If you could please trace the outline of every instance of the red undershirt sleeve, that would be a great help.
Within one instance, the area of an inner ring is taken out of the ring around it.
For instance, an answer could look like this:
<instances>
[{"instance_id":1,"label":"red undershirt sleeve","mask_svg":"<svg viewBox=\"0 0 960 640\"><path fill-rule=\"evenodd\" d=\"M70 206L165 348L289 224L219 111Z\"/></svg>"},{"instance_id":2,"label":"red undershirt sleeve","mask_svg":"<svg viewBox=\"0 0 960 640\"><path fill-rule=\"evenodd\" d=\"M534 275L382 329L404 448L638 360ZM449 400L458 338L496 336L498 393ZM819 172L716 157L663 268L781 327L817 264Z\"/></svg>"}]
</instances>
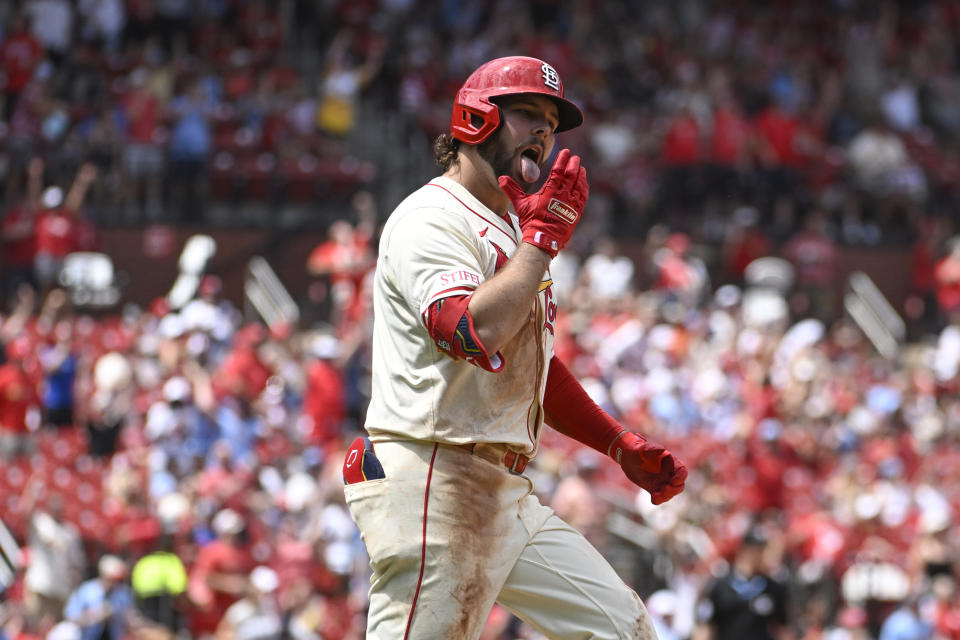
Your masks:
<instances>
[{"instance_id":1,"label":"red undershirt sleeve","mask_svg":"<svg viewBox=\"0 0 960 640\"><path fill-rule=\"evenodd\" d=\"M547 424L557 431L584 444L608 456L610 446L627 430L594 402L560 359L555 356L551 359L546 384L544 402Z\"/></svg>"}]
</instances>

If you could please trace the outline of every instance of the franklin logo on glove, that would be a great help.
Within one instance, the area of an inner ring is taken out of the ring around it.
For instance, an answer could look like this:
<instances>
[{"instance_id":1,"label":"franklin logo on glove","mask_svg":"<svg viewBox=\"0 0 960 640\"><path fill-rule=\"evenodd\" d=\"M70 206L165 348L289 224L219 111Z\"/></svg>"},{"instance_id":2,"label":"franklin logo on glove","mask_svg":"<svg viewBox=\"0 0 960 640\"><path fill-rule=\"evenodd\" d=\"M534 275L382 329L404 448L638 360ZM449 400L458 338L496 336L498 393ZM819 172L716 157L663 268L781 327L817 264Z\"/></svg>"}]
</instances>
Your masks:
<instances>
[{"instance_id":1,"label":"franklin logo on glove","mask_svg":"<svg viewBox=\"0 0 960 640\"><path fill-rule=\"evenodd\" d=\"M554 198L550 202L547 208L548 210L571 224L575 222L579 215L576 210L562 202Z\"/></svg>"},{"instance_id":2,"label":"franklin logo on glove","mask_svg":"<svg viewBox=\"0 0 960 640\"><path fill-rule=\"evenodd\" d=\"M572 154L569 149L561 149L548 177L541 189L535 193L528 195L511 177L503 175L498 178L500 187L510 199L518 216L523 235L522 240L544 250L554 257L562 250L570 238L582 212L589 194L589 187L586 177L586 170L581 166L580 157Z\"/></svg>"}]
</instances>

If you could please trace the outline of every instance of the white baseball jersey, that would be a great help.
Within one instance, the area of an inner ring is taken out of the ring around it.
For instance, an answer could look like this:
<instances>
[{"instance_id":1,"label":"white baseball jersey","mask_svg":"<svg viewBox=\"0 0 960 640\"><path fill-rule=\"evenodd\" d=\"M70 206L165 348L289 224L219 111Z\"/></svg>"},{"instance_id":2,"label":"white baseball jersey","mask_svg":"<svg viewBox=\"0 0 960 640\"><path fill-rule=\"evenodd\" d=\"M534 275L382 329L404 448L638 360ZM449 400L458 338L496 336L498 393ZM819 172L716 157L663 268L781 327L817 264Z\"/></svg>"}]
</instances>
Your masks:
<instances>
[{"instance_id":1,"label":"white baseball jersey","mask_svg":"<svg viewBox=\"0 0 960 640\"><path fill-rule=\"evenodd\" d=\"M374 285L374 311L372 393L365 426L373 442L403 438L454 444L477 442L503 443L528 455L535 452L543 417L542 403L548 366L552 356L556 311L549 270L545 273L528 322L501 351L504 363L496 374L440 351L422 320L428 306L443 298L471 293L516 251L522 236L516 216L511 214L509 222L490 210L458 183L439 176L402 201L389 218L382 233Z\"/></svg>"},{"instance_id":2,"label":"white baseball jersey","mask_svg":"<svg viewBox=\"0 0 960 640\"><path fill-rule=\"evenodd\" d=\"M553 353L553 324L556 315L549 270L531 307L529 321L501 351L502 363L492 363L496 373L441 351L424 322L425 312L443 298L469 294L496 272L517 249L521 236L516 217L501 219L454 181L440 176L400 203L383 230L374 282L373 385L366 426L382 468L381 476L344 485L345 500L369 553L371 571L367 640L452 638L474 640L480 636L491 607L497 601L551 639L578 638L655 640L656 635L642 602L591 544L538 500L531 479L449 444L476 442L502 443L533 456L543 421L542 402L548 365Z\"/></svg>"}]
</instances>

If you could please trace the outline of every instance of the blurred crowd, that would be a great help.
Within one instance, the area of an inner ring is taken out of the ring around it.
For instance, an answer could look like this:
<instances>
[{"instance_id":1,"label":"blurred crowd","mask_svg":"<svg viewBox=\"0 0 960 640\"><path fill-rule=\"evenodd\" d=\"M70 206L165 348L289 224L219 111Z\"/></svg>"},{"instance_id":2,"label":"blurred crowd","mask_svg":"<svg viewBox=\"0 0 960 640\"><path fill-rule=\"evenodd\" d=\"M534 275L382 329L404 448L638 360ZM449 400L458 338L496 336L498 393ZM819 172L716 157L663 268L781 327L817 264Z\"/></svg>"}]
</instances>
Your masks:
<instances>
[{"instance_id":1,"label":"blurred crowd","mask_svg":"<svg viewBox=\"0 0 960 640\"><path fill-rule=\"evenodd\" d=\"M363 637L367 568L364 546L342 505L342 450L362 426L369 382L369 284L378 224L392 205L391 180L407 188L429 178L429 140L447 126L451 96L469 71L490 57L519 51L551 61L588 117L584 126L563 136L591 170L591 198L581 229L551 267L562 304L555 349L595 400L627 426L669 446L692 470L686 493L660 508L626 482L616 465L549 431L529 471L543 499L594 542L644 598L664 640L872 640L960 638L960 229L955 221L960 92L956 50L960 13L952 2L570 2L558 0L511 2L140 0L26 0L1 7L3 292L11 300L0 312L0 586L0 639L241 638L349 639ZM205 274L192 301L173 309L165 298L94 314L74 305L55 277L69 252L96 247L103 224L203 223L215 201L312 206L330 236L307 259L316 318L307 323L265 325L223 298L218 276ZM894 246L910 250L907 342L885 355L844 312L835 281L844 248ZM518 620L495 607L483 640L538 637ZM622 255L619 240L641 240L642 255Z\"/></svg>"},{"instance_id":2,"label":"blurred crowd","mask_svg":"<svg viewBox=\"0 0 960 640\"><path fill-rule=\"evenodd\" d=\"M6 201L15 203L32 157L44 158L48 183L68 182L82 164L91 163L101 176L88 202L88 214L100 224L205 223L208 202L317 203L374 175L375 169L353 157L345 142L352 125L355 93L373 79L383 53L371 55L366 65L354 67L360 34L335 17L349 7L327 7L310 22L300 23L294 13L316 2L135 0L19 0L0 7L0 72L3 96L0 143L6 153L3 168ZM312 29L312 37L294 42L293 33L300 27Z\"/></svg>"},{"instance_id":3,"label":"blurred crowd","mask_svg":"<svg viewBox=\"0 0 960 640\"><path fill-rule=\"evenodd\" d=\"M885 358L848 314L839 313L819 318L796 299L807 295L785 262L735 284L710 284L703 265L682 234L654 230L642 260L636 265L608 247L579 261L567 258L576 286L566 291L561 306L570 310L558 331L557 351L598 403L629 427L663 442L686 460L692 471L685 493L659 508L625 482L616 466L553 435L536 469L567 469L540 482L556 508L611 553L626 535L649 549L624 567L662 626L660 638L792 638L875 639L960 637L957 557L960 507L958 374L960 370L960 308L943 307L940 327ZM623 527L618 516L638 512L640 527Z\"/></svg>"},{"instance_id":4,"label":"blurred crowd","mask_svg":"<svg viewBox=\"0 0 960 640\"><path fill-rule=\"evenodd\" d=\"M656 509L611 461L549 430L529 471L542 498L597 545L646 600L664 638L891 639L901 626L923 638L960 638L960 557L960 308L946 310L939 330L885 358L851 320L839 314L828 322L792 309L797 286L772 290L769 278L714 286L684 234L655 228L641 261L625 258L610 240L582 258L570 251L553 263L561 308L555 349L598 403L627 426L666 444L692 469L685 494ZM344 447L360 430L369 387L370 257L362 242L340 239L313 254L312 265L336 281L326 321L307 327L256 322L221 297L218 277L205 275L194 298L176 310L162 297L144 309L128 303L119 314L87 314L57 287L38 300L26 285L0 326L6 361L0 368L0 517L11 535L0 534L0 567L10 571L2 597L0 638L359 638L363 635L368 569L364 546L344 507L340 469ZM518 619L495 607L483 637L492 640L538 637Z\"/></svg>"},{"instance_id":5,"label":"blurred crowd","mask_svg":"<svg viewBox=\"0 0 960 640\"><path fill-rule=\"evenodd\" d=\"M363 547L343 506L340 472L343 438L357 430L357 410L347 389L363 388L352 372L352 362L370 360L357 338L328 331L300 331L245 321L234 306L219 299L219 281L207 275L190 303L173 311L162 297L145 310L127 306L121 315L95 318L74 311L64 290L55 288L41 301L24 285L15 308L2 322L5 362L0 368L0 518L12 536L1 557L15 577L4 583L0 636L6 640L25 638L170 638L176 637L281 638L359 638L365 597Z\"/></svg>"},{"instance_id":6,"label":"blurred crowd","mask_svg":"<svg viewBox=\"0 0 960 640\"><path fill-rule=\"evenodd\" d=\"M546 59L560 72L569 95L586 113L585 126L563 136L593 170L591 215L602 232L639 236L661 221L711 243L723 240L736 208L756 209L755 223L776 241L803 227L811 211L818 212L836 241L851 246L901 245L922 236L956 207L960 119L956 45L960 14L951 1L712 2L573 2L557 0L486 2L252 0L18 0L0 10L1 57L5 201L15 202L32 156L44 156L50 182L65 185L87 161L101 174L87 204L97 223L207 222L210 202L259 202L275 224L284 204L302 203L327 225L323 212L360 185L391 197L430 176L428 142L447 127L452 96L469 71L493 56L521 52Z\"/></svg>"}]
</instances>

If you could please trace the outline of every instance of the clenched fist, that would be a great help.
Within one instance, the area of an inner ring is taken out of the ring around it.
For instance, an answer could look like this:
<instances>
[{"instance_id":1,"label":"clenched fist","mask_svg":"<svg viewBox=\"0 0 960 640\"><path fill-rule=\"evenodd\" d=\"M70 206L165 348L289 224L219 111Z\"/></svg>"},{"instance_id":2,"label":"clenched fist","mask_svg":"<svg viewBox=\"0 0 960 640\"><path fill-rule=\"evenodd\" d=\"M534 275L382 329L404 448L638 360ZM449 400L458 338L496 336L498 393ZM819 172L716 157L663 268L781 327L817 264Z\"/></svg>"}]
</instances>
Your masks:
<instances>
[{"instance_id":1,"label":"clenched fist","mask_svg":"<svg viewBox=\"0 0 960 640\"><path fill-rule=\"evenodd\" d=\"M553 257L565 246L581 217L589 192L585 169L580 164L579 156L571 155L569 149L563 149L559 153L547 179L539 191L528 195L510 176L499 176L500 187L511 200L518 216L523 234L523 241L541 248Z\"/></svg>"},{"instance_id":2,"label":"clenched fist","mask_svg":"<svg viewBox=\"0 0 960 640\"><path fill-rule=\"evenodd\" d=\"M658 505L666 502L683 491L688 472L686 466L663 447L652 443L637 434L624 430L610 445L608 453L621 467L629 480L650 493L654 505Z\"/></svg>"}]
</instances>

